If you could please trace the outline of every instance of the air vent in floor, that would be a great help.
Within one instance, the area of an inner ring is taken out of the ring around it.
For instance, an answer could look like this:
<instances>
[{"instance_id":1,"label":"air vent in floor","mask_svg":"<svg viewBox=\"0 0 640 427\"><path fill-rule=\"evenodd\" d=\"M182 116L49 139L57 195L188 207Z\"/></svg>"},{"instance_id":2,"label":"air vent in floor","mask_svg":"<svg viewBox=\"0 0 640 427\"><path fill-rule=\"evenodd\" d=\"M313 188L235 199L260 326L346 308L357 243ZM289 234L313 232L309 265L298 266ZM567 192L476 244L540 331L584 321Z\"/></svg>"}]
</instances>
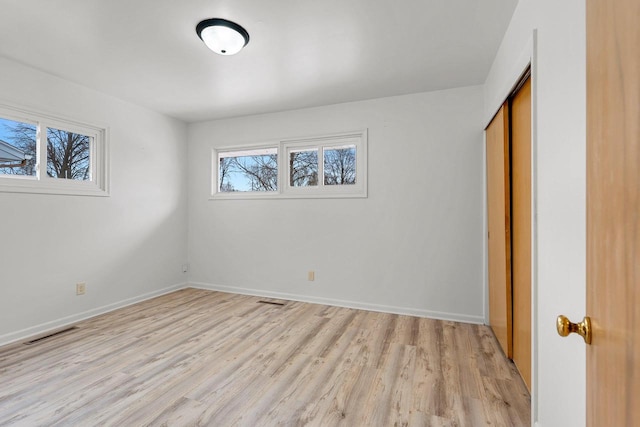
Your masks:
<instances>
[{"instance_id":1,"label":"air vent in floor","mask_svg":"<svg viewBox=\"0 0 640 427\"><path fill-rule=\"evenodd\" d=\"M264 304L268 304L278 306L284 306L285 304L281 302L267 301L263 300L259 300L258 303Z\"/></svg>"},{"instance_id":2,"label":"air vent in floor","mask_svg":"<svg viewBox=\"0 0 640 427\"><path fill-rule=\"evenodd\" d=\"M25 345L29 345L37 343L42 341L45 340L51 339L55 337L78 328L77 326L72 326L74 327L70 327L49 333L48 334L34 339L24 343Z\"/></svg>"}]
</instances>

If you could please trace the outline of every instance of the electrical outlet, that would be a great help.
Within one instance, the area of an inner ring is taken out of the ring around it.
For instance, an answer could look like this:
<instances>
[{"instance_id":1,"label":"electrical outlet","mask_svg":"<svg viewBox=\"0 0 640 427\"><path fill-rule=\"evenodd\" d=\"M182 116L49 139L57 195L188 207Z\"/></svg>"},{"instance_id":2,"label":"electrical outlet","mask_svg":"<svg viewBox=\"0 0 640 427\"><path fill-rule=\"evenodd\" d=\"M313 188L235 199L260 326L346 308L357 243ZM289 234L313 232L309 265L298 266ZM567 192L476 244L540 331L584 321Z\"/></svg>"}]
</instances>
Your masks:
<instances>
[{"instance_id":1,"label":"electrical outlet","mask_svg":"<svg viewBox=\"0 0 640 427\"><path fill-rule=\"evenodd\" d=\"M188 263L184 263L182 266L182 271L183 273L187 273L189 269L189 265Z\"/></svg>"},{"instance_id":2,"label":"electrical outlet","mask_svg":"<svg viewBox=\"0 0 640 427\"><path fill-rule=\"evenodd\" d=\"M309 271L308 274L308 281L314 281L315 279L315 272L313 271Z\"/></svg>"},{"instance_id":3,"label":"electrical outlet","mask_svg":"<svg viewBox=\"0 0 640 427\"><path fill-rule=\"evenodd\" d=\"M84 295L86 291L86 282L76 283L76 295Z\"/></svg>"}]
</instances>

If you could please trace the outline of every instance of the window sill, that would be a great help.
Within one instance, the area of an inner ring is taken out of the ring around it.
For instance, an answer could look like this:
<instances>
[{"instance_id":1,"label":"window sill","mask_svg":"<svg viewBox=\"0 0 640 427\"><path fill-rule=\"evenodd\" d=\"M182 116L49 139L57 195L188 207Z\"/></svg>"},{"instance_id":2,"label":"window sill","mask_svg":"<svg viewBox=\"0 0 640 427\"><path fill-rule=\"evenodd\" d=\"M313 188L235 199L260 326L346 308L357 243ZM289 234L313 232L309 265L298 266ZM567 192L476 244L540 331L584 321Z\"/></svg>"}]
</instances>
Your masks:
<instances>
[{"instance_id":1,"label":"window sill","mask_svg":"<svg viewBox=\"0 0 640 427\"><path fill-rule=\"evenodd\" d=\"M296 192L284 194L279 193L259 194L244 194L237 192L239 193L231 193L227 194L223 193L217 193L210 196L209 199L213 201L218 200L267 200L271 199L275 200L288 199L345 199L368 198L367 193L343 192L321 193L310 193Z\"/></svg>"},{"instance_id":2,"label":"window sill","mask_svg":"<svg viewBox=\"0 0 640 427\"><path fill-rule=\"evenodd\" d=\"M98 187L95 183L81 182L44 182L33 179L25 178L0 178L0 193L19 193L42 194L70 195L79 196L106 197L110 196L109 191Z\"/></svg>"}]
</instances>

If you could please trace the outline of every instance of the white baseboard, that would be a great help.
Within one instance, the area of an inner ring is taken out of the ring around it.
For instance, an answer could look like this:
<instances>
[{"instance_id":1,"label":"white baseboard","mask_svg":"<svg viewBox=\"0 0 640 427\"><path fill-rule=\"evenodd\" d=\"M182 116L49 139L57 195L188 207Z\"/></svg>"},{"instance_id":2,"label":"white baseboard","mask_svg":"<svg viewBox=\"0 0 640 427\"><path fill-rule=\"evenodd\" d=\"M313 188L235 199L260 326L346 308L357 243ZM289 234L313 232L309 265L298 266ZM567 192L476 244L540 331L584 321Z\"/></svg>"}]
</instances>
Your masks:
<instances>
[{"instance_id":1,"label":"white baseboard","mask_svg":"<svg viewBox=\"0 0 640 427\"><path fill-rule=\"evenodd\" d=\"M181 289L188 287L187 283L183 283L174 285L158 290L103 306L90 310L44 323L0 336L0 346L6 345L12 343L46 332L66 327L83 320L121 308Z\"/></svg>"},{"instance_id":2,"label":"white baseboard","mask_svg":"<svg viewBox=\"0 0 640 427\"><path fill-rule=\"evenodd\" d=\"M198 282L188 282L174 285L155 291L113 303L90 310L37 325L0 336L0 346L17 342L50 331L66 327L83 320L169 293L189 287L239 294L270 298L282 299L319 304L389 313L477 324L484 324L484 316L474 316L456 313L450 313L419 309L376 304L305 295L227 286Z\"/></svg>"},{"instance_id":3,"label":"white baseboard","mask_svg":"<svg viewBox=\"0 0 640 427\"><path fill-rule=\"evenodd\" d=\"M269 298L282 299L327 305L381 312L445 320L477 324L484 324L484 316L475 316L456 313L450 313L404 307L400 307L336 299L305 295L295 294L228 286L218 285L200 282L189 282L188 287L231 293L255 296Z\"/></svg>"}]
</instances>

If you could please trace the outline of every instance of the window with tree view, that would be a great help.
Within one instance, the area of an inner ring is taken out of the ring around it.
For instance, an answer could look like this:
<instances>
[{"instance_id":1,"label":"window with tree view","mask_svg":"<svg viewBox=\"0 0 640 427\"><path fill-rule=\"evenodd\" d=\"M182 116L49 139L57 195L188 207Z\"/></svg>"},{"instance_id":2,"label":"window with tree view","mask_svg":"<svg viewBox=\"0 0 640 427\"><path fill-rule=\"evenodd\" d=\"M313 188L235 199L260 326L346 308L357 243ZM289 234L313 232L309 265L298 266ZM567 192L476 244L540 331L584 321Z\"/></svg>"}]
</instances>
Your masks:
<instances>
[{"instance_id":1,"label":"window with tree view","mask_svg":"<svg viewBox=\"0 0 640 427\"><path fill-rule=\"evenodd\" d=\"M218 155L219 185L218 190L221 192L270 192L277 191L278 187L278 159L277 148L267 148L265 149L260 149L226 152L220 152Z\"/></svg>"},{"instance_id":2,"label":"window with tree view","mask_svg":"<svg viewBox=\"0 0 640 427\"><path fill-rule=\"evenodd\" d=\"M366 131L294 140L280 141L277 146L247 147L236 147L228 149L214 149L214 158L216 162L212 198L219 198L320 198L343 197L367 197L366 176Z\"/></svg>"},{"instance_id":3,"label":"window with tree view","mask_svg":"<svg viewBox=\"0 0 640 427\"><path fill-rule=\"evenodd\" d=\"M47 128L47 173L49 177L85 181L90 179L91 167L90 169L91 143L91 137L86 135L53 128Z\"/></svg>"},{"instance_id":4,"label":"window with tree view","mask_svg":"<svg viewBox=\"0 0 640 427\"><path fill-rule=\"evenodd\" d=\"M324 157L324 185L351 185L356 184L356 149L355 145L348 145L348 146L325 148L323 151Z\"/></svg>"},{"instance_id":5,"label":"window with tree view","mask_svg":"<svg viewBox=\"0 0 640 427\"><path fill-rule=\"evenodd\" d=\"M35 176L36 172L36 125L31 123L0 118L0 174L6 175L27 176Z\"/></svg>"},{"instance_id":6,"label":"window with tree view","mask_svg":"<svg viewBox=\"0 0 640 427\"><path fill-rule=\"evenodd\" d=\"M311 149L293 149L289 151L289 171L290 185L294 187L318 186L318 148L313 148Z\"/></svg>"},{"instance_id":7,"label":"window with tree view","mask_svg":"<svg viewBox=\"0 0 640 427\"><path fill-rule=\"evenodd\" d=\"M0 106L0 191L87 195L108 195L106 129L74 122L36 113Z\"/></svg>"}]
</instances>

